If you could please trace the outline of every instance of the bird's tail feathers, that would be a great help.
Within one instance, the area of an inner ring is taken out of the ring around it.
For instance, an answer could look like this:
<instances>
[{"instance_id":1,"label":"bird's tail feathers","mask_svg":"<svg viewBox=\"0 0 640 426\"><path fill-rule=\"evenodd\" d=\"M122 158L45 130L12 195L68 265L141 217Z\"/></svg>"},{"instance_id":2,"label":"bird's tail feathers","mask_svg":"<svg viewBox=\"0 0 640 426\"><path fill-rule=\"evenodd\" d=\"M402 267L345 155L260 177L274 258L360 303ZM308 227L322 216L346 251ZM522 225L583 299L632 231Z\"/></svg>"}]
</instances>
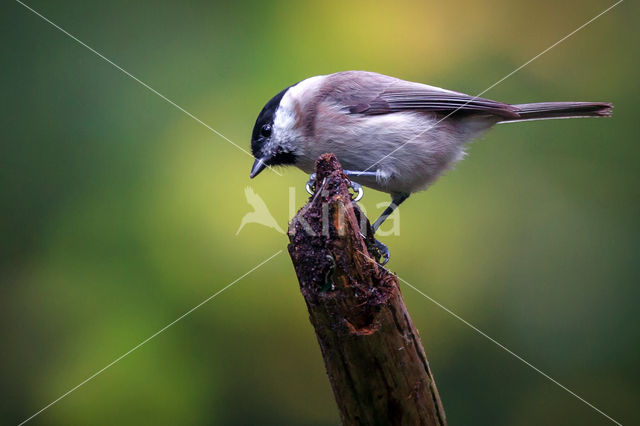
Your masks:
<instances>
[{"instance_id":1,"label":"bird's tail feathers","mask_svg":"<svg viewBox=\"0 0 640 426\"><path fill-rule=\"evenodd\" d=\"M598 117L607 117L612 115L613 104L604 102L542 102L540 103L533 103L512 105L518 114L520 118L512 118L501 121L502 123L509 122L569 118Z\"/></svg>"}]
</instances>

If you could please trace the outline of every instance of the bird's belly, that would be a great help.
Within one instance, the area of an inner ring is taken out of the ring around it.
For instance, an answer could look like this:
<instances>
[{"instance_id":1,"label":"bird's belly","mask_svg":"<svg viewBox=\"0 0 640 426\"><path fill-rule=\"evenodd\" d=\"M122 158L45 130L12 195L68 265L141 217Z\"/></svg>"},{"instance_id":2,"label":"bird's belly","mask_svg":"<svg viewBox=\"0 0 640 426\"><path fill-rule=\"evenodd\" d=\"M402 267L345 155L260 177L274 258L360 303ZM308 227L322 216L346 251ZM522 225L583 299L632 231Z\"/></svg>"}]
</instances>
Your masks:
<instances>
[{"instance_id":1,"label":"bird's belly","mask_svg":"<svg viewBox=\"0 0 640 426\"><path fill-rule=\"evenodd\" d=\"M469 126L462 127L460 122L449 120L438 121L435 116L430 119L419 113L397 113L393 114L354 119L346 123L340 123L317 133L316 137L307 144L306 155L300 158L296 165L306 172L312 172L315 159L325 152L333 152L339 159L344 169L359 171L373 171L377 173L377 177L363 176L353 178L357 183L385 192L396 192L411 193L424 189L434 182L442 173L464 157L464 149L465 143L476 137L494 123L480 125L480 131L469 131Z\"/></svg>"}]
</instances>

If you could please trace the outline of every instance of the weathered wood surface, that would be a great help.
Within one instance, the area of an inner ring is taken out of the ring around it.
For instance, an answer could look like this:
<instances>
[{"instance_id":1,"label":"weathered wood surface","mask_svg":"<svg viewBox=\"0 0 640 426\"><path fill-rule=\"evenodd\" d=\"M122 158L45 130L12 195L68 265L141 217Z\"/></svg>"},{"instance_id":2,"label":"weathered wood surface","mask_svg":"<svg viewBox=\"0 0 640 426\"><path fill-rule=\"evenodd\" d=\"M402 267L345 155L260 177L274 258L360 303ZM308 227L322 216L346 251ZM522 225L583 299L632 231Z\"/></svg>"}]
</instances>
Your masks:
<instances>
[{"instance_id":1,"label":"weathered wood surface","mask_svg":"<svg viewBox=\"0 0 640 426\"><path fill-rule=\"evenodd\" d=\"M347 180L334 154L324 154L316 163L316 193L291 222L288 233L290 240L288 248L322 353L327 372L344 425L446 425L446 419L430 367L419 337L405 306L396 276L378 264L370 253L374 251L369 223L351 199ZM362 228L368 232L361 231L360 216L364 221Z\"/></svg>"}]
</instances>

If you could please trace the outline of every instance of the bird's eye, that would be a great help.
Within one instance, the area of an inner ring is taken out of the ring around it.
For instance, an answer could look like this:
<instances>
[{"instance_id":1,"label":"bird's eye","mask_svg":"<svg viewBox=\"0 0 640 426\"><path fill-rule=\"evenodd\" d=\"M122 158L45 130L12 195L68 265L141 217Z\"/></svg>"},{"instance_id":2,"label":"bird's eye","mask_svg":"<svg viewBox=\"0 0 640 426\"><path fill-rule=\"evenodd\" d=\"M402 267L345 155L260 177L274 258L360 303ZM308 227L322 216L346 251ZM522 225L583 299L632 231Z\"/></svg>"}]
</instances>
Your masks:
<instances>
[{"instance_id":1,"label":"bird's eye","mask_svg":"<svg viewBox=\"0 0 640 426\"><path fill-rule=\"evenodd\" d=\"M270 124L266 124L262 126L261 131L261 135L265 137L269 137L271 134L271 126Z\"/></svg>"}]
</instances>

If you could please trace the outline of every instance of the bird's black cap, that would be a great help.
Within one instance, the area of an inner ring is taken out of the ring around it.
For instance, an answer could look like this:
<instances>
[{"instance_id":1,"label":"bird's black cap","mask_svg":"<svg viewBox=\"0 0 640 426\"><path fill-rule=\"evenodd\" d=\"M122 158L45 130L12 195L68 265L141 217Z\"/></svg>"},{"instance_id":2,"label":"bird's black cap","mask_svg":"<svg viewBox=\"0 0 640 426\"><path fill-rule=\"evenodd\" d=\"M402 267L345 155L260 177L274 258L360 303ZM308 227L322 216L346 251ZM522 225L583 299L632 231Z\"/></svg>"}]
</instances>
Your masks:
<instances>
[{"instance_id":1,"label":"bird's black cap","mask_svg":"<svg viewBox=\"0 0 640 426\"><path fill-rule=\"evenodd\" d=\"M251 147L254 157L259 158L263 155L262 150L263 145L268 139L268 135L263 135L263 128L266 126L273 126L273 122L275 117L275 113L283 96L291 86L284 89L267 102L258 116L252 132Z\"/></svg>"}]
</instances>

